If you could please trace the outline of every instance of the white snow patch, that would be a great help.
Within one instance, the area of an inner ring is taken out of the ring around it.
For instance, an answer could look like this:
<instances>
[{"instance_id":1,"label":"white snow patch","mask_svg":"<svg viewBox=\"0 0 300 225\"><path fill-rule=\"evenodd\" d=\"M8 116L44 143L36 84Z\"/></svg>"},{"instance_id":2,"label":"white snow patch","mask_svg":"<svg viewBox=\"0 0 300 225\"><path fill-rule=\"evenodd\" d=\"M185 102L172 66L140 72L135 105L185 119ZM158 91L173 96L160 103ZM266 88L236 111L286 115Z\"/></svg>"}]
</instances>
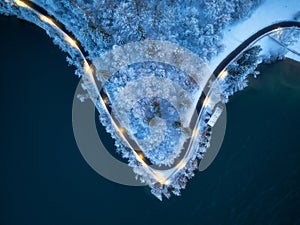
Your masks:
<instances>
[{"instance_id":1,"label":"white snow patch","mask_svg":"<svg viewBox=\"0 0 300 225\"><path fill-rule=\"evenodd\" d=\"M286 54L286 58L287 58L300 62L300 56L297 55L291 52L290 52Z\"/></svg>"},{"instance_id":2,"label":"white snow patch","mask_svg":"<svg viewBox=\"0 0 300 225\"><path fill-rule=\"evenodd\" d=\"M224 50L209 62L210 69L213 71L224 58L229 54L245 40L259 30L265 27L273 24L277 22L288 20L292 20L296 13L300 11L300 0L275 0L265 0L251 15L249 18L236 24L228 26L224 29L224 36L222 40L224 46Z\"/></svg>"},{"instance_id":3,"label":"white snow patch","mask_svg":"<svg viewBox=\"0 0 300 225\"><path fill-rule=\"evenodd\" d=\"M300 56L293 53L292 52L288 52L286 55L286 57L294 60L300 62ZM297 40L299 41L294 44L289 46L289 48L290 48L297 52L298 53L300 53L300 40Z\"/></svg>"}]
</instances>

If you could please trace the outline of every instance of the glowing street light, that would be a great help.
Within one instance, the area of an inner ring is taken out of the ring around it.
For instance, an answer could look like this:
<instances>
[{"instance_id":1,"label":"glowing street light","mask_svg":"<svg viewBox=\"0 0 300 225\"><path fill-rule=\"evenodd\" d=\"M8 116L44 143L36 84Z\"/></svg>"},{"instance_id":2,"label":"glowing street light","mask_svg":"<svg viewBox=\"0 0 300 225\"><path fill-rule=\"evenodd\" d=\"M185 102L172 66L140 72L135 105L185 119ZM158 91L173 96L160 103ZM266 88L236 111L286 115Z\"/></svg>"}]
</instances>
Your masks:
<instances>
[{"instance_id":1,"label":"glowing street light","mask_svg":"<svg viewBox=\"0 0 300 225\"><path fill-rule=\"evenodd\" d=\"M118 130L123 134L125 134L125 129L122 127L118 127Z\"/></svg>"}]
</instances>

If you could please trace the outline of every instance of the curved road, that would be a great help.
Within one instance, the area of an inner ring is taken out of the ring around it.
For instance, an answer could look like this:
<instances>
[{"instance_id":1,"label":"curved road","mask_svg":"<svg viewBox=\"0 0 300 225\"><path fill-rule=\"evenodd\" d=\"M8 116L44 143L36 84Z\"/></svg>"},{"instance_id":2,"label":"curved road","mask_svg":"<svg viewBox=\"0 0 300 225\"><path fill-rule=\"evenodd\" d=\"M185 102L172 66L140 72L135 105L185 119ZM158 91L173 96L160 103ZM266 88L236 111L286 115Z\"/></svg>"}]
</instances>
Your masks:
<instances>
[{"instance_id":1,"label":"curved road","mask_svg":"<svg viewBox=\"0 0 300 225\"><path fill-rule=\"evenodd\" d=\"M300 29L300 22L294 21L285 21L281 22L275 23L264 28L258 31L254 34L248 38L235 49L225 58L223 59L213 72L209 80L215 80L226 67L238 56L244 51L252 44L266 34L279 28L287 28L296 27ZM197 104L197 108L198 114L201 110L203 105L204 100L206 97L206 93L210 92L209 91L208 83L207 83Z\"/></svg>"},{"instance_id":2,"label":"curved road","mask_svg":"<svg viewBox=\"0 0 300 225\"><path fill-rule=\"evenodd\" d=\"M202 115L203 111L205 107L203 103L209 95L210 91L209 85L210 81L214 81L214 82L218 80L222 72L229 64L252 44L259 39L268 33L275 30L279 28L284 28L295 27L300 28L300 22L294 21L286 21L282 22L275 23L262 29L258 31L247 39L228 55L217 67L211 75L198 101L196 106L196 110L199 115L195 123L190 125L194 132L198 127L199 121ZM172 168L173 171L170 173L164 174L163 180L164 182L167 180L180 170L188 161L184 159L189 158L189 156L194 153L190 151L194 143L194 139L192 136L187 143L188 146L184 155L184 156L178 164L182 164L178 167L177 165ZM144 165L148 166L148 172L152 173L155 177L156 172L149 168L150 161L145 158L142 154L141 150L137 148L135 141L128 136L126 132L119 131L124 138L125 136L125 140L131 147L134 146L132 149L137 155L138 160L143 162ZM14 2L24 2L28 6L36 11L42 15L47 15L47 19L52 17L48 15L47 11L42 8L29 0L17 0ZM72 33L68 32L62 24L55 21L55 25L65 34L72 39L75 39ZM82 46L77 42L76 46L84 59L85 61L87 55ZM100 97L103 103L108 96L100 89ZM107 110L111 115L111 110L109 106L105 104ZM162 182L159 178L158 182ZM165 170L161 170L162 173Z\"/></svg>"},{"instance_id":3,"label":"curved road","mask_svg":"<svg viewBox=\"0 0 300 225\"><path fill-rule=\"evenodd\" d=\"M275 23L262 29L258 31L247 39L234 50L224 59L222 61L217 67L214 71L213 74L220 74L223 69L236 57L242 52L251 44L261 37L262 36L271 31L275 30L279 28L283 28L296 27L300 28L300 22L294 21L283 21L285 22L281 22Z\"/></svg>"}]
</instances>

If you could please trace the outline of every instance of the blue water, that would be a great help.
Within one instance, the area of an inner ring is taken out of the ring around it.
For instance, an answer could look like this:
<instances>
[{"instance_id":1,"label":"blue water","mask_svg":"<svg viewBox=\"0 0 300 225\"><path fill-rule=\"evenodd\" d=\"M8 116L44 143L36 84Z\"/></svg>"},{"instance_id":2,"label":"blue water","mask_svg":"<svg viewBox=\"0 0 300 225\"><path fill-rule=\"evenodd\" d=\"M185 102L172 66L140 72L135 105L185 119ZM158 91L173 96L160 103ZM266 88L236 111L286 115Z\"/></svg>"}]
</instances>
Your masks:
<instances>
[{"instance_id":1,"label":"blue water","mask_svg":"<svg viewBox=\"0 0 300 225\"><path fill-rule=\"evenodd\" d=\"M73 96L78 80L73 74L75 68L69 67L65 61L66 55L54 46L42 30L32 25L15 19L0 16L1 73L0 142L0 225L7 225L66 225L85 224L89 225L140 224L174 224L178 225L223 224L233 225L252 224L300 224L299 212L300 206L300 152L299 133L300 121L299 117L300 101L300 64L287 60L271 65L261 66L262 75L256 80L252 80L248 89L235 95L227 106L227 131L221 150L213 164L204 172L197 172L195 177L189 182L181 197L175 197L161 202L151 195L148 187L129 187L116 184L106 180L91 169L80 155L73 136L71 114ZM112 145L112 141L107 137L107 144Z\"/></svg>"}]
</instances>

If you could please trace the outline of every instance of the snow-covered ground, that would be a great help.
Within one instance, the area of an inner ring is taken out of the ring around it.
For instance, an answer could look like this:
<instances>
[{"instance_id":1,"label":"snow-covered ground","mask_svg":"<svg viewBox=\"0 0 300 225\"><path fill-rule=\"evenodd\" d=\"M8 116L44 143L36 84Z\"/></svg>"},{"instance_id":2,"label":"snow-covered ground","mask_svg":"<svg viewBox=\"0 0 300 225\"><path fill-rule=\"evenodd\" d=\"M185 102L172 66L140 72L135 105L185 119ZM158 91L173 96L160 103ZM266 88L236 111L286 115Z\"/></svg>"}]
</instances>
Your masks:
<instances>
[{"instance_id":1,"label":"snow-covered ground","mask_svg":"<svg viewBox=\"0 0 300 225\"><path fill-rule=\"evenodd\" d=\"M300 62L300 56L295 54L291 52L288 52L286 55L287 58L290 58L296 61ZM291 46L288 46L291 48L295 51L299 53L300 53L300 40L298 40L298 42Z\"/></svg>"},{"instance_id":2,"label":"snow-covered ground","mask_svg":"<svg viewBox=\"0 0 300 225\"><path fill-rule=\"evenodd\" d=\"M258 41L256 44L262 46L261 57L264 62L273 62L274 60L281 59L284 57L290 58L296 61L300 62L300 42L299 38L298 41L294 41L290 44L286 44L284 40L285 39L281 40L280 39L276 37L277 33L274 35L266 36ZM296 39L291 32L293 31L294 35L297 31L297 37L299 37L300 35L300 29L294 30L296 29L286 29L281 33L285 33L285 37L286 35L289 39L291 38ZM284 46L288 46L288 49L284 47ZM282 45L278 44L280 42ZM293 51L289 51L289 49L291 50Z\"/></svg>"},{"instance_id":3,"label":"snow-covered ground","mask_svg":"<svg viewBox=\"0 0 300 225\"><path fill-rule=\"evenodd\" d=\"M293 18L296 13L300 11L300 0L265 0L251 15L248 19L226 27L224 31L224 36L222 42L224 46L224 50L209 62L210 69L213 71L225 57L229 54L246 39L261 29L277 22L288 20L294 20ZM288 57L293 57L295 54L289 54Z\"/></svg>"}]
</instances>

